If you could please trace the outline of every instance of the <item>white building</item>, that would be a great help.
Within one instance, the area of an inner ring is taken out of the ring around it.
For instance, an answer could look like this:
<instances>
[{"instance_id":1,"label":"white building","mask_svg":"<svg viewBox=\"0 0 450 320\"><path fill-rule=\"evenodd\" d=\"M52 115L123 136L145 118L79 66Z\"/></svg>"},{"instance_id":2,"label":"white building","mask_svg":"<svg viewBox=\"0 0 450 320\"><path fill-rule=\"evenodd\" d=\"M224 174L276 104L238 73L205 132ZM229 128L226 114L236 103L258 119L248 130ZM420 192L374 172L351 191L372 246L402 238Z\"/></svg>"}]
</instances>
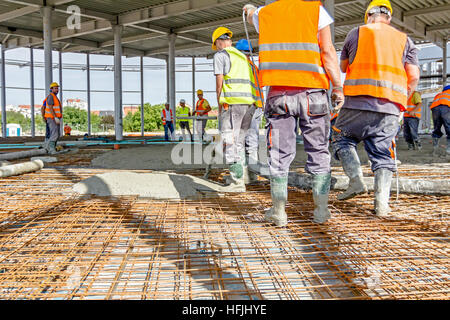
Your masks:
<instances>
[{"instance_id":1,"label":"white building","mask_svg":"<svg viewBox=\"0 0 450 320\"><path fill-rule=\"evenodd\" d=\"M66 107L73 107L78 109L87 111L87 103L85 100L79 99L66 99L65 101L64 99L63 106Z\"/></svg>"}]
</instances>

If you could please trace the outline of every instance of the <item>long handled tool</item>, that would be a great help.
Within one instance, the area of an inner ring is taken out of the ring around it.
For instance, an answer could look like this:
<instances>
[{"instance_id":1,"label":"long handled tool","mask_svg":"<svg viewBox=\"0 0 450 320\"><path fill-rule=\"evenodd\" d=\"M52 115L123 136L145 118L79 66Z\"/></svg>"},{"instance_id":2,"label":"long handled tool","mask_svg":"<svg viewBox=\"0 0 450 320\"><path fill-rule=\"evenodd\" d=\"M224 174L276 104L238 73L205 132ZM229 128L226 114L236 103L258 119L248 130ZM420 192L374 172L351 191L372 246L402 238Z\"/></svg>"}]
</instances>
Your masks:
<instances>
[{"instance_id":1,"label":"long handled tool","mask_svg":"<svg viewBox=\"0 0 450 320\"><path fill-rule=\"evenodd\" d=\"M397 149L397 145L394 136L393 140L394 158L395 162L396 174L396 202L398 202L399 198L399 173L398 166ZM400 117L399 115L399 126L402 121L404 116L404 113L401 113Z\"/></svg>"}]
</instances>

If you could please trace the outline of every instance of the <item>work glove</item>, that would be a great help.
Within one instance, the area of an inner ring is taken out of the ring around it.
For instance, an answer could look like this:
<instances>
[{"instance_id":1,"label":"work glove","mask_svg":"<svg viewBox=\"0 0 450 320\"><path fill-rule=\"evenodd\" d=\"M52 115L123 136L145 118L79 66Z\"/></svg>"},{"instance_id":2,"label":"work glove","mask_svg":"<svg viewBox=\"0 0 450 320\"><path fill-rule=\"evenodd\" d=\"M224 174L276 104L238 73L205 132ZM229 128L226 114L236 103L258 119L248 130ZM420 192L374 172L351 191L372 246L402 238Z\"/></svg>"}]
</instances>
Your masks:
<instances>
[{"instance_id":1,"label":"work glove","mask_svg":"<svg viewBox=\"0 0 450 320\"><path fill-rule=\"evenodd\" d=\"M59 124L60 126L61 122L60 118L55 117L55 122L58 126Z\"/></svg>"},{"instance_id":2,"label":"work glove","mask_svg":"<svg viewBox=\"0 0 450 320\"><path fill-rule=\"evenodd\" d=\"M336 87L334 88L333 88L331 97L333 108L333 112L335 113L339 112L343 105L345 101L345 97L343 92L343 88L341 87Z\"/></svg>"},{"instance_id":3,"label":"work glove","mask_svg":"<svg viewBox=\"0 0 450 320\"><path fill-rule=\"evenodd\" d=\"M251 12L255 12L257 10L256 6L255 6L251 4L246 4L243 8L243 10L245 13L247 17L247 21L250 23L249 19L249 15Z\"/></svg>"}]
</instances>

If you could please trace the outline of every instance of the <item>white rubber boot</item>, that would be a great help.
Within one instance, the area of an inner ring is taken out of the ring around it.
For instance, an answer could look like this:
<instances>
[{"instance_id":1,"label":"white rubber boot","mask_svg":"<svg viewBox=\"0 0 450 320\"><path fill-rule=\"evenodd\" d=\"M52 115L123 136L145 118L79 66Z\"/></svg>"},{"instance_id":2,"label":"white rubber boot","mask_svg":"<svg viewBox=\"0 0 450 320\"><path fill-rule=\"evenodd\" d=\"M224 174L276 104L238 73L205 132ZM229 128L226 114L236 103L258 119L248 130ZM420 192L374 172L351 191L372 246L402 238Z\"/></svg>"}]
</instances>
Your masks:
<instances>
[{"instance_id":1,"label":"white rubber boot","mask_svg":"<svg viewBox=\"0 0 450 320\"><path fill-rule=\"evenodd\" d=\"M375 195L374 206L375 212L378 217L384 217L388 216L391 211L389 204L390 192L393 172L387 169L379 169L375 172L374 191Z\"/></svg>"},{"instance_id":2,"label":"white rubber boot","mask_svg":"<svg viewBox=\"0 0 450 320\"><path fill-rule=\"evenodd\" d=\"M226 184L225 182L225 184L230 192L245 192L246 190L243 173L243 165L240 163L235 163L229 166L230 174L230 175L225 177Z\"/></svg>"},{"instance_id":3,"label":"white rubber boot","mask_svg":"<svg viewBox=\"0 0 450 320\"><path fill-rule=\"evenodd\" d=\"M338 151L338 155L345 173L350 178L349 185L347 190L337 196L338 200L347 200L352 198L360 194L364 194L368 192L367 186L363 183L363 175L358 155L357 154L355 148L351 148L349 149L342 149Z\"/></svg>"},{"instance_id":4,"label":"white rubber boot","mask_svg":"<svg viewBox=\"0 0 450 320\"><path fill-rule=\"evenodd\" d=\"M315 205L314 212L314 217L313 221L320 224L326 222L331 216L330 212L328 208L328 203L331 180L331 173L325 174L313 175L313 184L312 188L314 204Z\"/></svg>"},{"instance_id":5,"label":"white rubber boot","mask_svg":"<svg viewBox=\"0 0 450 320\"><path fill-rule=\"evenodd\" d=\"M265 221L272 223L279 227L287 226L287 215L285 211L285 208L287 200L287 186L288 182L287 175L283 177L270 177L271 190L272 204L272 208L268 209L265 214Z\"/></svg>"}]
</instances>

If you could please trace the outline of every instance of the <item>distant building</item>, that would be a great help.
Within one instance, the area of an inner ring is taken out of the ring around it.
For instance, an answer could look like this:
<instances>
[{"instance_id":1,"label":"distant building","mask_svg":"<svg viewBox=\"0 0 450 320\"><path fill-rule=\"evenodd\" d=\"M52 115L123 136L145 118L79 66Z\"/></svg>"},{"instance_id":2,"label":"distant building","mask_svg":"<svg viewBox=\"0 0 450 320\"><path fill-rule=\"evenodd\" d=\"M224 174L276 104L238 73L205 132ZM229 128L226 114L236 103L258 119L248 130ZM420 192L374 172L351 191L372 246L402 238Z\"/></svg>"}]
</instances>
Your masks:
<instances>
[{"instance_id":1,"label":"distant building","mask_svg":"<svg viewBox=\"0 0 450 320\"><path fill-rule=\"evenodd\" d=\"M125 116L129 113L133 114L137 112L139 112L139 106L124 106L123 109L123 113Z\"/></svg>"},{"instance_id":2,"label":"distant building","mask_svg":"<svg viewBox=\"0 0 450 320\"><path fill-rule=\"evenodd\" d=\"M87 102L84 100L78 98L76 99L68 99L64 100L63 106L66 107L73 107L82 110L86 110L88 109Z\"/></svg>"},{"instance_id":3,"label":"distant building","mask_svg":"<svg viewBox=\"0 0 450 320\"><path fill-rule=\"evenodd\" d=\"M108 110L104 111L96 110L97 111L92 111L91 113L101 117L110 116L114 116L114 111Z\"/></svg>"}]
</instances>

